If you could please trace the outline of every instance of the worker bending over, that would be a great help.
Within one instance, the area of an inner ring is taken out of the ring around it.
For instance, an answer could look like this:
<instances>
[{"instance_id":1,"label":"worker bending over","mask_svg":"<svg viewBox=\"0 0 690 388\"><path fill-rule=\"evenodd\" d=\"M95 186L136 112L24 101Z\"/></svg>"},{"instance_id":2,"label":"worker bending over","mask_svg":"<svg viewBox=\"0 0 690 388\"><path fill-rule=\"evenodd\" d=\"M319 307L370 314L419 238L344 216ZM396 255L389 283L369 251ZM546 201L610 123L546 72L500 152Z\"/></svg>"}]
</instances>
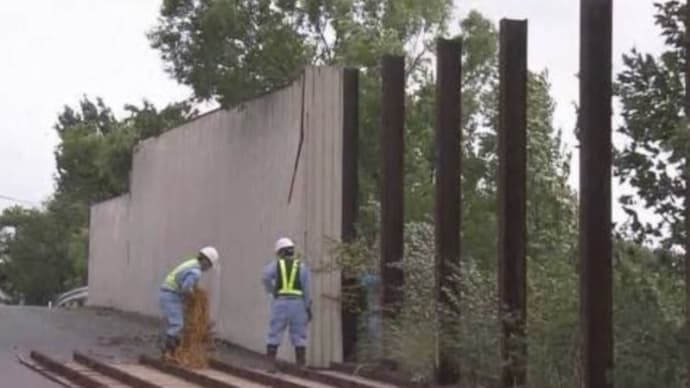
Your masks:
<instances>
[{"instance_id":1,"label":"worker bending over","mask_svg":"<svg viewBox=\"0 0 690 388\"><path fill-rule=\"evenodd\" d=\"M288 238L280 238L275 245L275 251L277 258L266 265L263 271L263 283L267 293L273 296L270 314L270 320L267 341L267 355L271 361L270 372L275 372L277 352L282 340L285 329L289 327L291 342L295 350L296 363L300 366L306 366L306 349L308 325L312 318L310 292L310 272L306 265L295 254L294 243Z\"/></svg>"},{"instance_id":2,"label":"worker bending over","mask_svg":"<svg viewBox=\"0 0 690 388\"><path fill-rule=\"evenodd\" d=\"M191 294L198 283L202 273L217 265L219 257L218 251L213 247L208 246L201 249L196 256L188 259L180 264L169 273L161 286L160 293L160 307L166 319L167 324L165 344L163 350L163 356L173 356L180 343L180 334L184 326L184 296Z\"/></svg>"}]
</instances>

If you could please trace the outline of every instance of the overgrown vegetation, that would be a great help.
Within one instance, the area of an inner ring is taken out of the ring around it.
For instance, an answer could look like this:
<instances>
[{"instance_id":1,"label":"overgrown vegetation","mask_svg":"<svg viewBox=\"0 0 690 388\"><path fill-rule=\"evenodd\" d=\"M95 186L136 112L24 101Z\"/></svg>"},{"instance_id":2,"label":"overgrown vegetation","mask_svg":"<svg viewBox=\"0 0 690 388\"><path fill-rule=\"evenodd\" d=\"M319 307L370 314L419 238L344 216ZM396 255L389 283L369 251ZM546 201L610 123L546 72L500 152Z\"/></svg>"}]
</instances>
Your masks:
<instances>
[{"instance_id":1,"label":"overgrown vegetation","mask_svg":"<svg viewBox=\"0 0 690 388\"><path fill-rule=\"evenodd\" d=\"M173 77L194 90L196 101L214 100L227 107L290 81L306 64L342 64L360 68L360 208L359 241L340 249L343 268L356 276L378 272L378 59L385 52L406 55L408 82L405 137L405 301L398 319L387 328L394 338L386 353L419 378L428 379L433 371L436 325L433 298L433 229L430 221L433 197L433 134L435 89L431 58L435 36L446 34L452 13L450 1L386 0L164 0L158 24L149 34L153 48L159 51ZM680 1L670 0L658 5L658 23L668 41L668 51L657 58L633 51L625 58L626 68L618 77L616 89L624 106L621 132L631 140L617 153L615 174L635 188L643 204L661 217L660 225L644 220L635 213L633 196L620 198L632 216L629 224L618 226L615 250L615 281L616 385L627 387L682 387L684 378L685 300L681 258L670 249L684 241L682 207L684 185L679 172L685 160L684 115L682 111L683 27ZM118 120L101 100L84 99L77 108L64 108L55 127L58 133L56 192L42 209L9 208L0 215L0 286L28 303L45 303L58 292L85 283L89 204L126 192L133 149L139 140L156 135L196 115L187 101L159 110L145 102L142 107L127 107L127 116ZM580 376L579 351L577 253L577 200L567 183L570 156L562 146L560 129L553 127L553 104L547 71L529 73L528 136L528 314L529 378L531 387L577 387ZM463 367L484 375L495 375L497 369L496 214L497 33L494 24L475 11L459 22L463 44L463 108L462 239L461 266L455 275L460 290L457 344ZM373 341L362 341L361 360L381 357ZM651 236L665 241L657 251L641 245ZM361 316L376 319L369 309Z\"/></svg>"}]
</instances>

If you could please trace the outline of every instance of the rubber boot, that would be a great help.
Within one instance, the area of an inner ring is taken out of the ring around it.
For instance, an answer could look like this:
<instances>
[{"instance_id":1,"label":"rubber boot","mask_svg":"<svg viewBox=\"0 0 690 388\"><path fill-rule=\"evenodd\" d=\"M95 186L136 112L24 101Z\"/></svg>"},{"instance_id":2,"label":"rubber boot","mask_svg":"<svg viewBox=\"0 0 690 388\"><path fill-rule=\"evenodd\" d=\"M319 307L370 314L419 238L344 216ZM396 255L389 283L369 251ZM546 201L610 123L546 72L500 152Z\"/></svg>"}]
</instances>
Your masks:
<instances>
[{"instance_id":1,"label":"rubber boot","mask_svg":"<svg viewBox=\"0 0 690 388\"><path fill-rule=\"evenodd\" d=\"M268 365L267 372L270 373L276 373L277 371L277 362L276 357L277 359L278 346L274 345L267 345L267 351Z\"/></svg>"},{"instance_id":2,"label":"rubber boot","mask_svg":"<svg viewBox=\"0 0 690 388\"><path fill-rule=\"evenodd\" d=\"M162 354L163 361L175 361L175 354L176 350L179 345L179 339L174 336L166 336L166 339L163 351L163 356Z\"/></svg>"},{"instance_id":3,"label":"rubber boot","mask_svg":"<svg viewBox=\"0 0 690 388\"><path fill-rule=\"evenodd\" d=\"M295 347L295 357L297 366L298 366L302 368L306 367L306 348L302 346L297 346L299 347Z\"/></svg>"}]
</instances>

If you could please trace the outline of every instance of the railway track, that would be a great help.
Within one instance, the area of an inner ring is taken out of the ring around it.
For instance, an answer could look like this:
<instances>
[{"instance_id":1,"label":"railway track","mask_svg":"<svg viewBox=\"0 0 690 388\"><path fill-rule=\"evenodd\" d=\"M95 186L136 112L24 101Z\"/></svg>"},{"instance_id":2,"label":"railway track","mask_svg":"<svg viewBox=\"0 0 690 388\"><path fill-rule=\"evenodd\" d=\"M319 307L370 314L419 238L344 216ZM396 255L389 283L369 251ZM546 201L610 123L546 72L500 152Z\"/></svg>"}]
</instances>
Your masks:
<instances>
[{"instance_id":1,"label":"railway track","mask_svg":"<svg viewBox=\"0 0 690 388\"><path fill-rule=\"evenodd\" d=\"M297 367L291 364L280 363L278 373L270 374L261 369L223 362L212 358L207 369L192 370L173 365L145 355L140 356L137 362L124 363L104 362L78 352L74 352L71 360L64 362L37 351L31 351L28 358L18 357L18 361L35 372L67 388L81 387L86 388L121 387L144 388L196 388L200 387L219 388L262 388L266 387L285 388L390 388L402 386L359 376L343 370L317 370Z\"/></svg>"}]
</instances>

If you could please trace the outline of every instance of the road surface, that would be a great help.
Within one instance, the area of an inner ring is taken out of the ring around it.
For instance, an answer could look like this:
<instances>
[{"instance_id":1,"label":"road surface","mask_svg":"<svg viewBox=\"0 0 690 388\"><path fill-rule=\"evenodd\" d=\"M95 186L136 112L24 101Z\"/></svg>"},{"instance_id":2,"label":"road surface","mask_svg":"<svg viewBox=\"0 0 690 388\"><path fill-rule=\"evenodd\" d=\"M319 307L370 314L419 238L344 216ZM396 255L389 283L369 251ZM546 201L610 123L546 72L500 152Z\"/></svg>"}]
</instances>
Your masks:
<instances>
[{"instance_id":1,"label":"road surface","mask_svg":"<svg viewBox=\"0 0 690 388\"><path fill-rule=\"evenodd\" d=\"M126 318L113 312L85 309L68 310L21 306L0 306L0 385L9 387L50 388L59 386L17 362L15 355L19 354L28 359L30 350L36 350L65 362L71 357L72 351L77 350L95 357L116 360L124 360L133 358L142 353L154 351L156 346L156 326L149 321Z\"/></svg>"}]
</instances>

